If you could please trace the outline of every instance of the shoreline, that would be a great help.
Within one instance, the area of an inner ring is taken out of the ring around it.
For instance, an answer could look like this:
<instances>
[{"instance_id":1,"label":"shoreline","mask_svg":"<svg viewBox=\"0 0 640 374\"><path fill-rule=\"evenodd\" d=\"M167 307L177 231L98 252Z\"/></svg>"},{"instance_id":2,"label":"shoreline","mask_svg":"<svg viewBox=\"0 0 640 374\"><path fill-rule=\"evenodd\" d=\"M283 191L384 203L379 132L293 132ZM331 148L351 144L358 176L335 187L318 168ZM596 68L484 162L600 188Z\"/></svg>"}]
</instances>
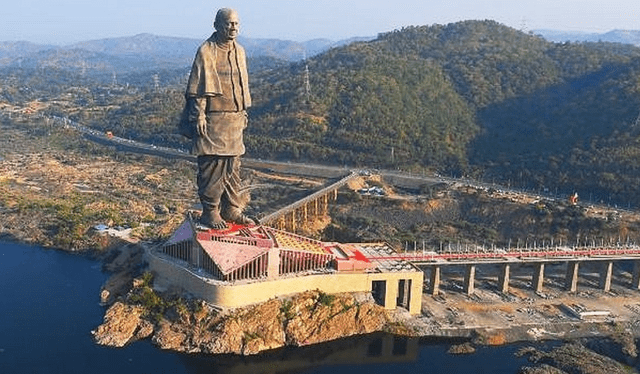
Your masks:
<instances>
[{"instance_id":1,"label":"shoreline","mask_svg":"<svg viewBox=\"0 0 640 374\"><path fill-rule=\"evenodd\" d=\"M599 297L587 294L589 298L581 298L577 295L559 295L551 300L540 297L536 300L524 292L526 308L519 310L523 303L520 298L494 303L490 298L499 296L492 290L478 287L475 299L463 294L449 293L436 297L423 294L422 314L414 317L401 307L388 312L377 306L369 295L331 295L330 301L317 291L293 295L287 298L276 298L263 303L221 312L200 301L186 297L176 289L160 295L156 294L149 278L145 280L133 270L139 266L141 247L137 244L116 249L102 260L104 269L112 274L103 287L101 298L107 306L103 331L94 330L94 338L102 345L123 346L134 340L150 338L159 348L189 353L231 354L250 355L282 347L311 345L355 335L383 332L420 338L462 339L477 345L496 345L553 340L573 340L587 338L606 338L619 343L632 358L637 354L634 338L640 337L640 309L628 308L629 303L640 304L633 291L621 296L603 295ZM603 306L619 305L609 318L597 320L580 320L567 314L560 306L568 300L591 301ZM158 309L154 306L139 306L151 295L164 299L165 307ZM203 323L211 330L222 334L202 334L201 328ZM512 322L506 323L499 317L506 311ZM117 316L108 317L113 306L117 305ZM365 317L353 312L364 308L368 311ZM365 327L363 320L372 320L376 322ZM296 324L297 331L287 331L292 325ZM109 343L115 335L118 343ZM128 325L126 331L121 330L121 325ZM180 299L181 305L171 304ZM264 323L276 320L280 323ZM491 317L492 323L484 322ZM539 314L542 309L547 315Z\"/></svg>"},{"instance_id":2,"label":"shoreline","mask_svg":"<svg viewBox=\"0 0 640 374\"><path fill-rule=\"evenodd\" d=\"M332 352L343 349L336 347L351 347L354 342L364 342L353 352L368 358L372 348L383 346L382 354L394 360L402 359L408 362L417 360L418 344L430 341L435 341L442 346L441 352L451 356L472 354L481 355L492 350L491 346L500 345L519 357L525 356L531 363L521 363L519 367L546 365L547 361L533 361L539 357L555 357L563 355L570 358L574 352L578 351L583 367L594 362L611 361L615 360L627 367L626 371L610 370L607 374L633 373L639 362L635 356L616 335L621 331L626 330L638 337L637 325L621 324L614 324L610 321L591 322L587 321L566 322L544 323L498 329L481 326L461 326L420 333L414 331L384 331L358 334L347 339L338 336L325 344L320 341L300 346L287 345L245 354L228 352L216 354L186 350L179 346L162 346L160 339L138 336L156 349L182 353L192 357L200 356L227 362L254 362L258 365L264 362L265 357L278 357L303 354L310 352ZM127 262L128 256L121 256L121 247L109 254L120 257L120 261L104 261L100 258L98 263L103 264L103 272L117 274L105 268L109 265L116 265L122 261ZM164 324L165 338L164 343L176 342L175 338L180 336L180 331L171 328L170 324ZM400 358L395 356L395 349L407 349L407 354ZM143 325L135 333L142 333L145 328L155 328L149 324ZM574 371L581 374L601 374L597 371ZM626 342L635 348L635 339L631 338ZM396 314L400 317L408 315L399 309ZM423 316L416 318L424 322L430 319ZM495 336L506 337L505 339L493 340ZM445 299L451 299L453 295L447 294ZM378 356L371 362L378 362ZM242 334L235 333L231 335L242 336ZM520 371L519 373L531 373L528 371ZM67 252L75 255L79 252ZM530 330L537 331L531 335ZM460 360L468 360L461 356Z\"/></svg>"},{"instance_id":3,"label":"shoreline","mask_svg":"<svg viewBox=\"0 0 640 374\"><path fill-rule=\"evenodd\" d=\"M473 326L463 325L454 326L455 321L438 326L447 316L434 314L438 310L451 310L451 306L462 301L472 305L483 305L483 303L461 293L450 292L443 298L423 294L423 313L414 317L401 308L388 312L391 316L383 327L362 334L384 332L418 338L454 339L462 339L477 345L504 345L525 342L534 342L560 340L577 340L587 338L603 338L618 342L621 346L627 345L630 352L635 352L634 339L640 338L640 309L633 311L618 301L626 300L640 305L640 298L633 300L634 291L628 290L627 294L620 296L604 295L596 296L590 295L588 299L597 302L606 298L610 299L609 304L619 304L620 308L629 310L625 315L614 314L609 318L593 321L575 319L560 321L521 322L515 321L508 325L484 324L477 324ZM111 274L102 288L101 298L106 312L117 298L121 298L137 284L133 268L139 267L141 257L133 261L140 253L123 253L125 249L140 249L140 243L131 243L118 238L111 238L111 243L101 252L90 249L80 251L54 247L40 246L44 249L60 251L92 258L100 263L103 271ZM18 239L9 234L0 236L0 240L11 243L31 245L38 244ZM486 314L486 309L476 313L462 309L456 312L474 320ZM541 296L529 295L538 298L538 304L533 306L556 304L565 299L560 296L547 302ZM113 289L112 302L107 302L104 292L106 286ZM519 302L507 302L492 306L503 309L507 306L518 306ZM322 341L318 341L312 344L321 343L354 335L349 334ZM477 287L477 292L490 294L495 291ZM131 342L141 337L131 336ZM251 354L267 351L261 350ZM427 316L424 311L432 316Z\"/></svg>"}]
</instances>

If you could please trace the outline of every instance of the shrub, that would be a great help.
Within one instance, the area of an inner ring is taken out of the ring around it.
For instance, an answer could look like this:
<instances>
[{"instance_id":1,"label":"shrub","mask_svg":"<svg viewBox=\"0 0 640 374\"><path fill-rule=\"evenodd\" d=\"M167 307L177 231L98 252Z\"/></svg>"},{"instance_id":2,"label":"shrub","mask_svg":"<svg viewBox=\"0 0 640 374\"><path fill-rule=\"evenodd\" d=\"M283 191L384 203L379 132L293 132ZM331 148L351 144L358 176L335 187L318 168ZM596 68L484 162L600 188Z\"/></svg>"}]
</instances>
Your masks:
<instances>
[{"instance_id":1,"label":"shrub","mask_svg":"<svg viewBox=\"0 0 640 374\"><path fill-rule=\"evenodd\" d=\"M331 295L323 292L319 292L318 301L319 304L326 306L331 306L335 299L335 295Z\"/></svg>"}]
</instances>

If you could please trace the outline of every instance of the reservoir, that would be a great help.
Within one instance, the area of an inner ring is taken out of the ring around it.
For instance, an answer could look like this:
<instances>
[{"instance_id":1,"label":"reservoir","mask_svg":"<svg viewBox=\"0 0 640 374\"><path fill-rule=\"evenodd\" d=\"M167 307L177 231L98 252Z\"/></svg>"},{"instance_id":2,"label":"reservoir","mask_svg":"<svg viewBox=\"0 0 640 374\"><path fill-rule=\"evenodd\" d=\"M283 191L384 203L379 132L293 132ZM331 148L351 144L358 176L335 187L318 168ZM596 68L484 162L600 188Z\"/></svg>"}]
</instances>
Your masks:
<instances>
[{"instance_id":1,"label":"reservoir","mask_svg":"<svg viewBox=\"0 0 640 374\"><path fill-rule=\"evenodd\" d=\"M99 262L86 257L55 250L12 243L0 243L0 373L236 373L240 374L267 373L271 374L326 373L336 374L377 373L423 373L446 374L463 373L512 374L528 364L525 358L518 358L513 355L521 347L528 344L497 347L479 347L476 353L471 355L453 355L446 353L453 342L433 339L411 339L383 334L376 334L340 340L335 342L294 349L288 348L251 357L186 355L156 349L149 341L136 342L120 349L99 346L93 343L91 331L101 324L105 308L99 304L100 287L108 275L103 273Z\"/></svg>"}]
</instances>

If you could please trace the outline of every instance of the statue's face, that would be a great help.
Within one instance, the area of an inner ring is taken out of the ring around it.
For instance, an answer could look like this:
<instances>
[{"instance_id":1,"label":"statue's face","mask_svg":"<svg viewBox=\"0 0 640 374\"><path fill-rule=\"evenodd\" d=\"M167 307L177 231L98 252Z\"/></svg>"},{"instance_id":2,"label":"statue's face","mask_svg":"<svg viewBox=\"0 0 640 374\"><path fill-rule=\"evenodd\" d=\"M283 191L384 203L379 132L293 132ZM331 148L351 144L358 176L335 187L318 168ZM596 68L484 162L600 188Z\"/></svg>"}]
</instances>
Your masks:
<instances>
[{"instance_id":1,"label":"statue's face","mask_svg":"<svg viewBox=\"0 0 640 374\"><path fill-rule=\"evenodd\" d=\"M233 11L226 15L221 21L215 25L216 30L222 39L227 41L234 40L238 36L240 27L239 18L237 12Z\"/></svg>"}]
</instances>

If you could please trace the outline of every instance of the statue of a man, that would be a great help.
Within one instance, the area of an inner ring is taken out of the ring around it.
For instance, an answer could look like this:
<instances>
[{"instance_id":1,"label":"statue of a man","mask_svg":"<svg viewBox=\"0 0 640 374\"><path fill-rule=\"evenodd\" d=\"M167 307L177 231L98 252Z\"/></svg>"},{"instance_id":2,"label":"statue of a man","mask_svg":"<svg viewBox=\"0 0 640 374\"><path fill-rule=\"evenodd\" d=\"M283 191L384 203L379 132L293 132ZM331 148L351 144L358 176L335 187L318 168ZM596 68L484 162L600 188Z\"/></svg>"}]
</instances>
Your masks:
<instances>
[{"instance_id":1,"label":"statue of a man","mask_svg":"<svg viewBox=\"0 0 640 374\"><path fill-rule=\"evenodd\" d=\"M243 210L247 202L247 196L241 193L240 158L245 152L243 133L248 121L246 110L251 105L245 51L236 41L239 31L239 20L237 12L232 9L223 8L217 12L214 24L215 33L199 47L193 63L186 91L186 107L187 125L193 141L192 152L197 156L198 172L197 178L198 194L204 210L198 223L206 229L223 229L227 227L225 220L241 224L258 224L257 219L243 214Z\"/></svg>"}]
</instances>

